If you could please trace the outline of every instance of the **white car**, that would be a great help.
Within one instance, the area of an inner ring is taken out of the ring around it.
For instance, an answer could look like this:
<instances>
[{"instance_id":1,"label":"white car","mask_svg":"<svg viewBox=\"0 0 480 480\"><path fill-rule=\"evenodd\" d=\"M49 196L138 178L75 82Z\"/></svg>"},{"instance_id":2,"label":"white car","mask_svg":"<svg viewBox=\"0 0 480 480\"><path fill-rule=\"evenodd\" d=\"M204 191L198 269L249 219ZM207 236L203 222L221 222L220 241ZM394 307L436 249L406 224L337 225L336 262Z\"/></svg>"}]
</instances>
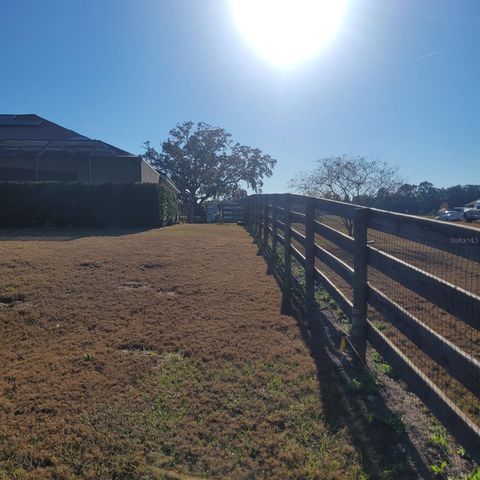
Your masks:
<instances>
[{"instance_id":1,"label":"white car","mask_svg":"<svg viewBox=\"0 0 480 480\"><path fill-rule=\"evenodd\" d=\"M464 219L463 213L455 210L443 210L439 212L438 213L438 217L437 215L436 220L447 221L463 221Z\"/></svg>"},{"instance_id":2,"label":"white car","mask_svg":"<svg viewBox=\"0 0 480 480\"><path fill-rule=\"evenodd\" d=\"M468 223L471 223L476 220L480 220L480 199L474 202L473 208L466 208L463 213L465 221Z\"/></svg>"}]
</instances>

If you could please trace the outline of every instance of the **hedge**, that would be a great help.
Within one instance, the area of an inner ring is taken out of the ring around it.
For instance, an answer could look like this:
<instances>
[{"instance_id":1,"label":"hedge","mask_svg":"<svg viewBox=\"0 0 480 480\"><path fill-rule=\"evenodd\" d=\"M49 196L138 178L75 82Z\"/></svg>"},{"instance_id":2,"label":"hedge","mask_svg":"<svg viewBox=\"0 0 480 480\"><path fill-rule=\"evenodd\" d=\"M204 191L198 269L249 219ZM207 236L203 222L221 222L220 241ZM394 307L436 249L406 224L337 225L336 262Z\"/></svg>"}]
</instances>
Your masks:
<instances>
[{"instance_id":1,"label":"hedge","mask_svg":"<svg viewBox=\"0 0 480 480\"><path fill-rule=\"evenodd\" d=\"M33 227L46 226L69 227L159 227L175 223L177 218L177 199L174 193L161 185L153 184L91 184L56 182L0 182L0 227Z\"/></svg>"}]
</instances>

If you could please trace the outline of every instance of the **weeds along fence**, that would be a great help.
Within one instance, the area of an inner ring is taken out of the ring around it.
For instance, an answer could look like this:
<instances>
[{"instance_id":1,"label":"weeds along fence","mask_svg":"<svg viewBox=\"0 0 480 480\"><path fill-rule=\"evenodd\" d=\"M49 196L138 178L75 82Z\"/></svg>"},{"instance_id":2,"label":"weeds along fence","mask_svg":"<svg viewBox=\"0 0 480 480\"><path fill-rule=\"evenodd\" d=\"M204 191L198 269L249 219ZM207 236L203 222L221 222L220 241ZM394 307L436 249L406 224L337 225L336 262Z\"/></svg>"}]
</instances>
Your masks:
<instances>
[{"instance_id":1,"label":"weeds along fence","mask_svg":"<svg viewBox=\"0 0 480 480\"><path fill-rule=\"evenodd\" d=\"M364 361L368 345L376 351L375 357L390 366L476 461L480 462L480 231L474 228L322 199L290 194L252 195L245 200L247 226L271 259L282 265L284 297L289 300L297 286L301 285L302 304L307 312L317 308L318 302L327 297L343 313L335 327L344 331L350 344L358 357Z\"/></svg>"}]
</instances>

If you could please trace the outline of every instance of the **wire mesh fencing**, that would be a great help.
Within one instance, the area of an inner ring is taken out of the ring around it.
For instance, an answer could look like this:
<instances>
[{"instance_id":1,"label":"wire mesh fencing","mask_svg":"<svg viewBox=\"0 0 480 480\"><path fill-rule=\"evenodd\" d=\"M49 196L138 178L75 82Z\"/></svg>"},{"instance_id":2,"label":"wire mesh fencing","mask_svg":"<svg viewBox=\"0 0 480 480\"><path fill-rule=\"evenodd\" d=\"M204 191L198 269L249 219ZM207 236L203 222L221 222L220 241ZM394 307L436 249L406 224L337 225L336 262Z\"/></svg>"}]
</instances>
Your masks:
<instances>
[{"instance_id":1,"label":"wire mesh fencing","mask_svg":"<svg viewBox=\"0 0 480 480\"><path fill-rule=\"evenodd\" d=\"M480 331L451 312L449 306L443 309L409 288L408 283L402 282L395 278L395 274L386 275L374 268L369 266L369 282L415 317L425 328L437 337L446 340L429 346L414 333L410 338L396 326L385 320L377 310L371 309L369 315L378 325L386 336L406 354L408 358L454 402L475 424L480 425L480 407L478 395L480 387L480 378L476 375L469 380L464 378L467 387L452 374L463 369L463 355L453 356L447 360L443 360L450 345L464 353L472 359L475 364L480 358ZM442 282L455 286L473 295L480 296L480 273L478 263L473 260L433 248L417 242L371 230L368 235L372 246L437 278ZM476 303L465 301L469 297L463 296L456 299L458 310L467 311L468 317L480 321L480 312ZM431 352L438 361L434 361L426 352ZM458 302L464 303L459 307Z\"/></svg>"}]
</instances>

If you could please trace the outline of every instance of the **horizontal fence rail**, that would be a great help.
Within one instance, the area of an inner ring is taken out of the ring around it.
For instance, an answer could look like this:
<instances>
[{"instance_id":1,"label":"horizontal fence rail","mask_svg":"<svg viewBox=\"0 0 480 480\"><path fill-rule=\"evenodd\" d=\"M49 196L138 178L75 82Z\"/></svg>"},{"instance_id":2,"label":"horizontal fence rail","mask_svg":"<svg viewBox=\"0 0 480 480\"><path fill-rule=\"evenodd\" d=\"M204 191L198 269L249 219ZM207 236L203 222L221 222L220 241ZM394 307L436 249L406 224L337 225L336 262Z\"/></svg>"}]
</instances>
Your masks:
<instances>
[{"instance_id":1,"label":"horizontal fence rail","mask_svg":"<svg viewBox=\"0 0 480 480\"><path fill-rule=\"evenodd\" d=\"M480 417L474 420L441 386L449 383L444 380L451 377L479 404L480 386L480 291L471 291L456 282L460 280L455 269L455 259L466 263L473 278L480 279L480 231L472 228L330 200L291 194L253 195L244 200L247 226L275 261L280 259L284 268L283 288L286 298L292 298L292 288L299 283L292 274L292 258L302 271L304 310L308 313L316 301L316 290L325 292L344 314L350 324L349 342L360 359L364 361L368 344L393 366L401 377L476 461L480 463ZM444 373L441 382L434 382L416 361L414 350L405 350L406 342L394 342L396 332L418 349L418 355L426 355L431 363ZM453 329L466 337L470 341L459 345L456 336L450 338L425 320L425 315L438 316L440 323L447 316ZM417 264L424 257L444 266L450 276L447 280ZM386 245L396 240L409 243L411 261L400 249L387 251ZM393 329L393 338L380 330L376 325L378 316ZM322 220L328 216L338 218L336 225ZM479 347L475 353L468 348L470 344Z\"/></svg>"},{"instance_id":2,"label":"horizontal fence rail","mask_svg":"<svg viewBox=\"0 0 480 480\"><path fill-rule=\"evenodd\" d=\"M444 223L429 219L374 209L371 209L369 227L383 232L392 234L396 236L417 242L460 256L480 262L480 246L478 242L474 240L477 237L471 228L461 227Z\"/></svg>"}]
</instances>

